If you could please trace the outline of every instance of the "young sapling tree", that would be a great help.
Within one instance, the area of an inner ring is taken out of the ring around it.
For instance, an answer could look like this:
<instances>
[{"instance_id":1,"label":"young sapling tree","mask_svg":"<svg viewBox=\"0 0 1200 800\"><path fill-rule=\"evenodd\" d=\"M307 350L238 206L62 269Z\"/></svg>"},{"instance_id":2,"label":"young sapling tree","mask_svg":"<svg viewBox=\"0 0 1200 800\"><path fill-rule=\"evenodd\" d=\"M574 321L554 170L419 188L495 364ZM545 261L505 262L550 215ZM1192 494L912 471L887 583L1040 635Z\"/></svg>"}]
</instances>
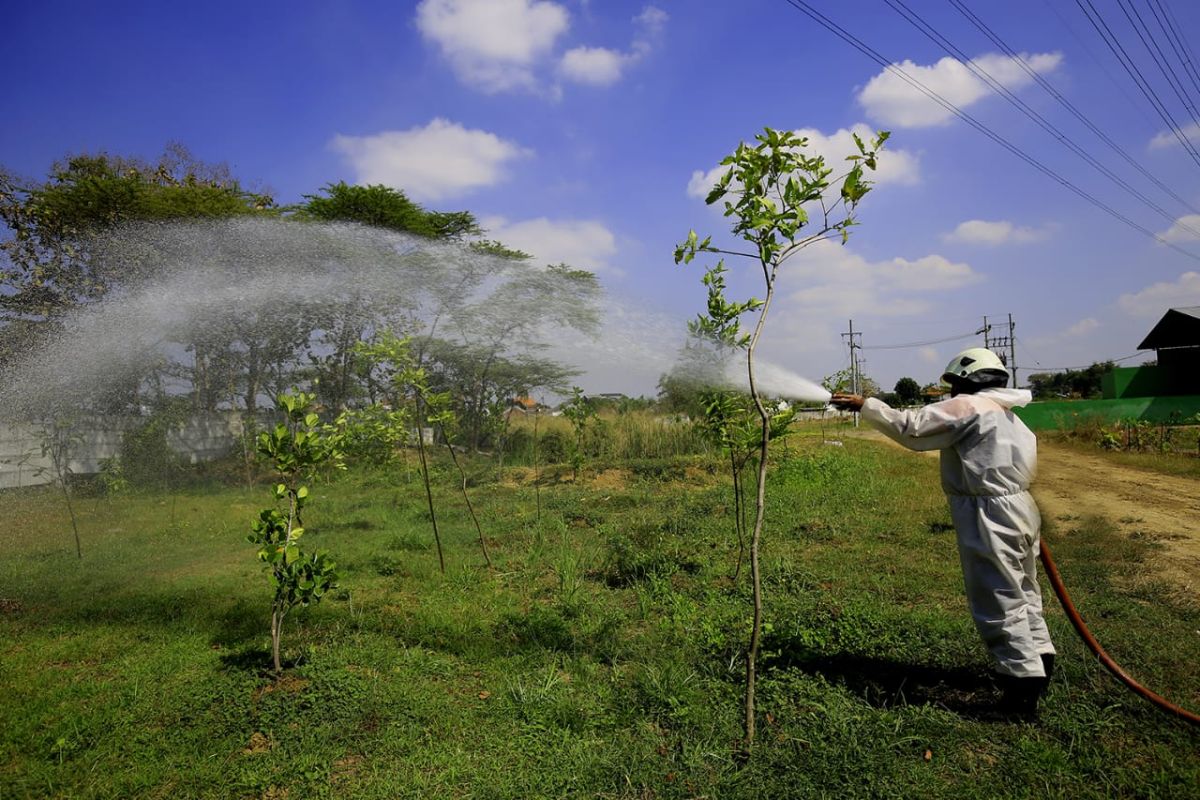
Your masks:
<instances>
[{"instance_id":1,"label":"young sapling tree","mask_svg":"<svg viewBox=\"0 0 1200 800\"><path fill-rule=\"evenodd\" d=\"M271 621L272 653L275 674L281 673L281 633L284 620L292 608L318 603L326 593L337 586L336 566L324 551L306 552L298 545L303 532L301 513L310 496L309 488L302 482L320 466L331 463L341 467L342 459L337 437L321 432L317 414L312 411L313 396L305 393L280 395L276 405L286 418L272 430L260 434L256 443L258 453L270 462L278 478L272 490L276 501L273 507L262 510L247 540L259 546L258 557L266 564L274 591Z\"/></svg>"},{"instance_id":2,"label":"young sapling tree","mask_svg":"<svg viewBox=\"0 0 1200 800\"><path fill-rule=\"evenodd\" d=\"M596 416L596 410L593 403L586 397L580 387L574 386L572 390L572 395L562 407L562 414L570 421L573 431L573 436L568 444L570 461L573 471L573 481L578 482L579 472L586 460L586 446L588 431Z\"/></svg>"},{"instance_id":3,"label":"young sapling tree","mask_svg":"<svg viewBox=\"0 0 1200 800\"><path fill-rule=\"evenodd\" d=\"M445 574L445 562L433 498L425 445L424 431L426 418L421 389L427 389L427 381L424 369L419 367L411 351L409 338L400 338L390 331L382 331L373 342L360 342L355 345L355 354L367 362L369 372L379 372L383 382L390 390L392 407L398 407L407 404L411 410L410 416L416 427L415 436L421 473L441 572Z\"/></svg>"},{"instance_id":4,"label":"young sapling tree","mask_svg":"<svg viewBox=\"0 0 1200 800\"><path fill-rule=\"evenodd\" d=\"M50 467L53 471L55 482L60 486L70 517L78 558L82 560L81 541L69 483L72 472L70 464L70 452L72 447L82 440L78 433L72 433L72 422L54 421L44 424L41 439L41 456L50 460ZM35 470L35 474L40 476L46 472L46 467Z\"/></svg>"},{"instance_id":5,"label":"young sapling tree","mask_svg":"<svg viewBox=\"0 0 1200 800\"><path fill-rule=\"evenodd\" d=\"M739 578L745 557L746 539L746 505L742 475L749 461L754 457L761 435L757 427L757 416L748 396L739 392L724 390L711 390L700 393L704 414L702 425L706 437L728 455L734 503L735 532L738 544L738 554L732 578L736 582ZM791 408L781 409L777 407L772 410L770 440L775 441L788 435L795 413Z\"/></svg>"},{"instance_id":6,"label":"young sapling tree","mask_svg":"<svg viewBox=\"0 0 1200 800\"><path fill-rule=\"evenodd\" d=\"M890 134L881 131L867 143L854 134L857 152L847 157L850 167L838 177L821 156L806 153L807 140L793 132L765 128L752 145L742 144L720 163L727 168L705 199L708 204L724 200L724 215L731 220L731 233L750 247L749 252L714 247L711 236L700 240L694 229L675 250L675 263L687 263L703 252L741 257L754 262L762 276L763 297L731 302L725 298L724 260L705 271L704 283L709 288L707 310L694 321L695 330L727 346L744 351L751 399L760 421L757 455L755 520L750 539L750 566L753 595L753 617L746 661L744 740L746 748L754 744L756 661L761 639L763 607L759 552L764 522L766 478L772 417L756 380L754 355L774 296L779 269L791 258L809 246L832 238L847 241L857 205L871 188L863 169L876 169L877 153ZM751 333L742 332L739 319L746 313L756 313Z\"/></svg>"},{"instance_id":7,"label":"young sapling tree","mask_svg":"<svg viewBox=\"0 0 1200 800\"><path fill-rule=\"evenodd\" d=\"M367 361L369 369L381 371L393 394L394 405L408 403L411 410L409 417L417 423L416 442L428 507L438 553L440 570L445 573L445 564L432 493L424 435L426 425L437 427L461 478L461 490L477 534L483 556L489 568L491 562L483 532L467 491L467 476L452 445L450 434L456 420L449 393L433 391L427 370L418 363L411 350L409 339L402 339L385 330L371 343L358 343L356 353ZM394 422L400 417L389 417Z\"/></svg>"},{"instance_id":8,"label":"young sapling tree","mask_svg":"<svg viewBox=\"0 0 1200 800\"><path fill-rule=\"evenodd\" d=\"M456 414L450 406L450 395L446 392L434 392L430 391L423 369L420 369L420 382L413 385L419 393L426 411L427 418L430 423L437 426L452 462L459 474L462 494L470 517L477 532L477 536L486 565L490 568L492 564L483 533L468 492L468 478L456 454L451 437L451 432L457 420Z\"/></svg>"}]
</instances>

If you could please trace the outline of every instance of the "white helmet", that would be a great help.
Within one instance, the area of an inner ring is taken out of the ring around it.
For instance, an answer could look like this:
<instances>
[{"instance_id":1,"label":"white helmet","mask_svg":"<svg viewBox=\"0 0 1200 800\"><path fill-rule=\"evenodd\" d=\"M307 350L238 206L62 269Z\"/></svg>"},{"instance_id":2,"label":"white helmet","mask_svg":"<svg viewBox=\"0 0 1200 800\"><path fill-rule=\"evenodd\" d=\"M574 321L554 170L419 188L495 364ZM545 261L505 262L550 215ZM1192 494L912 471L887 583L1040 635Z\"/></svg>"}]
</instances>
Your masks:
<instances>
[{"instance_id":1,"label":"white helmet","mask_svg":"<svg viewBox=\"0 0 1200 800\"><path fill-rule=\"evenodd\" d=\"M941 377L941 384L949 389L955 383L980 383L995 384L1003 378L1002 386L1008 382L1010 374L1004 363L996 353L986 348L976 347L962 351L951 359Z\"/></svg>"}]
</instances>

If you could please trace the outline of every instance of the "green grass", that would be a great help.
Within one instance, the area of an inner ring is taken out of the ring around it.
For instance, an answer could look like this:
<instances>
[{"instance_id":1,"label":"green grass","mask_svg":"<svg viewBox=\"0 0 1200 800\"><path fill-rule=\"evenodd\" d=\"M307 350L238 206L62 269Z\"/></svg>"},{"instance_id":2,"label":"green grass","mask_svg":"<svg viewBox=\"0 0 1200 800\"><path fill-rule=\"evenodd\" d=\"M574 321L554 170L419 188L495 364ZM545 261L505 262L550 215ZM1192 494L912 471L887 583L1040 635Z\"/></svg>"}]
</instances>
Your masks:
<instances>
[{"instance_id":1,"label":"green grass","mask_svg":"<svg viewBox=\"0 0 1200 800\"><path fill-rule=\"evenodd\" d=\"M342 567L342 590L322 605L289 618L284 633L286 678L269 677L269 589L244 533L268 492L214 486L181 493L80 500L83 563L76 559L65 509L52 491L30 490L0 496L0 697L0 797L434 797L997 797L1193 797L1200 782L1200 736L1130 695L1089 658L1055 605L1049 612L1061 663L1038 724L1008 722L994 716L985 655L966 612L952 533L933 462L859 439L824 448L815 437L793 442L773 472L763 558L768 623L760 685L760 738L749 761L735 759L749 590L730 578L736 556L727 483L702 457L606 463L605 479L574 485L551 469L545 476L539 522L532 485L487 483L495 469L479 463L473 492L496 567L488 572L450 473L440 475L439 518L447 548L447 573L440 574L417 477L404 472L353 472L317 486L307 516L307 544L329 549ZM1112 655L1159 692L1192 708L1200 707L1200 609L1141 571L1152 542L1125 536L1106 520L1086 519L1046 533L1078 605Z\"/></svg>"}]
</instances>

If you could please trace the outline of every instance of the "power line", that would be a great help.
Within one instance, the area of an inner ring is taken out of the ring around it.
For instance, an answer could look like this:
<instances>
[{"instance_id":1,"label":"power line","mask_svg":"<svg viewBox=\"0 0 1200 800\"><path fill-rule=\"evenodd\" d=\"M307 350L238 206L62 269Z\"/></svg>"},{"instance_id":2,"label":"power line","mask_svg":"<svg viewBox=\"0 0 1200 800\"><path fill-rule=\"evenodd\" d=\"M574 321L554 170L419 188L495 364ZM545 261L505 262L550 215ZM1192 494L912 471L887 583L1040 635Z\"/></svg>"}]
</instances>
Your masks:
<instances>
[{"instance_id":1,"label":"power line","mask_svg":"<svg viewBox=\"0 0 1200 800\"><path fill-rule=\"evenodd\" d=\"M1029 360L1036 365L1036 370L1031 370L1027 367L1026 369L1031 372L1044 371L1053 371L1080 370L1087 369L1095 364L1101 364L1109 362L1116 364L1135 358L1142 357L1146 357L1146 352L1140 352L1118 358L1106 359L1108 358L1097 359L1090 364L1085 365L1067 366L1044 366L1034 357L1027 343L1024 339L1018 337L1014 340L1021 345L1029 356Z\"/></svg>"},{"instance_id":2,"label":"power line","mask_svg":"<svg viewBox=\"0 0 1200 800\"><path fill-rule=\"evenodd\" d=\"M1118 81L1107 65L1093 51L1086 40L1075 30L1075 26L1061 13L1058 7L1059 0L1043 0L1044 5L1055 16L1066 31L1075 41L1098 69L1102 72L1109 82L1125 99L1128 103L1127 108L1135 110L1138 114L1153 129L1157 129L1158 125L1128 90L1123 81Z\"/></svg>"},{"instance_id":3,"label":"power line","mask_svg":"<svg viewBox=\"0 0 1200 800\"><path fill-rule=\"evenodd\" d=\"M1167 60L1165 55L1154 38L1141 15L1131 3L1127 4L1127 0L1118 0L1118 4L1151 57L1176 96L1187 111L1196 125L1200 127L1200 120L1197 116L1196 107L1188 96L1174 69Z\"/></svg>"},{"instance_id":4,"label":"power line","mask_svg":"<svg viewBox=\"0 0 1200 800\"><path fill-rule=\"evenodd\" d=\"M1194 161L1200 166L1200 155L1175 121L1156 93L1146 80L1103 18L1089 0L1076 0L1076 3L1133 81Z\"/></svg>"},{"instance_id":5,"label":"power line","mask_svg":"<svg viewBox=\"0 0 1200 800\"><path fill-rule=\"evenodd\" d=\"M1088 153L1039 113L1028 105L971 58L925 21L920 15L908 8L902 0L884 0L889 6L930 39L941 46L948 54L956 57L975 75L1032 121L1095 169L1107 177L1121 188L1132 194L1172 224L1178 224L1194 236L1200 239L1200 230L1193 229L1186 223L1177 223L1177 216L1162 208Z\"/></svg>"},{"instance_id":6,"label":"power line","mask_svg":"<svg viewBox=\"0 0 1200 800\"><path fill-rule=\"evenodd\" d=\"M1193 260L1200 261L1200 256L1187 251L1137 223L1096 198L1016 146L958 107L927 87L864 43L817 11L804 0L785 0L789 5L805 14L822 26L935 102L1034 168L1115 219Z\"/></svg>"},{"instance_id":7,"label":"power line","mask_svg":"<svg viewBox=\"0 0 1200 800\"><path fill-rule=\"evenodd\" d=\"M868 350L885 350L906 349L923 347L955 341L973 337L978 334L976 331L955 336L924 341L889 345L861 346L861 349Z\"/></svg>"},{"instance_id":8,"label":"power line","mask_svg":"<svg viewBox=\"0 0 1200 800\"><path fill-rule=\"evenodd\" d=\"M1184 73L1188 78L1194 88L1200 93L1200 79L1190 58L1187 54L1181 37L1168 18L1166 11L1159 0L1147 0L1156 21L1166 37L1172 49L1183 68Z\"/></svg>"},{"instance_id":9,"label":"power line","mask_svg":"<svg viewBox=\"0 0 1200 800\"><path fill-rule=\"evenodd\" d=\"M1195 64L1196 57L1189 44L1183 36L1180 26L1167 0L1156 0L1169 20L1182 49L1188 56L1187 65L1191 67L1191 73L1196 76L1197 73Z\"/></svg>"},{"instance_id":10,"label":"power line","mask_svg":"<svg viewBox=\"0 0 1200 800\"><path fill-rule=\"evenodd\" d=\"M1016 63L1039 85L1125 161L1179 203L1194 213L1200 214L1200 210L1161 181L1098 127L1036 70L1031 67L1021 54L1015 51L960 0L948 0L958 10L979 30Z\"/></svg>"}]
</instances>

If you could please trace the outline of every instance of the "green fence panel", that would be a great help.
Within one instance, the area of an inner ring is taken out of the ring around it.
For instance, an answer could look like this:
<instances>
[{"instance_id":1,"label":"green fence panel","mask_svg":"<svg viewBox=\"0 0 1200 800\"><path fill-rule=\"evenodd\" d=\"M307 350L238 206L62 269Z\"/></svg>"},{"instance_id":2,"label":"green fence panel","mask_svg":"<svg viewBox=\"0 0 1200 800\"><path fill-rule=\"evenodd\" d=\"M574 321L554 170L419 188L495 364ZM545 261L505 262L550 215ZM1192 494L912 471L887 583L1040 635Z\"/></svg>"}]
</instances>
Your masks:
<instances>
[{"instance_id":1,"label":"green fence panel","mask_svg":"<svg viewBox=\"0 0 1200 800\"><path fill-rule=\"evenodd\" d=\"M1060 430L1069 429L1084 421L1096 421L1102 424L1111 424L1123 419L1133 418L1153 422L1179 422L1191 420L1200 412L1200 395L1183 396L1137 397L1095 400L1039 401L1013 411L1033 430Z\"/></svg>"}]
</instances>

